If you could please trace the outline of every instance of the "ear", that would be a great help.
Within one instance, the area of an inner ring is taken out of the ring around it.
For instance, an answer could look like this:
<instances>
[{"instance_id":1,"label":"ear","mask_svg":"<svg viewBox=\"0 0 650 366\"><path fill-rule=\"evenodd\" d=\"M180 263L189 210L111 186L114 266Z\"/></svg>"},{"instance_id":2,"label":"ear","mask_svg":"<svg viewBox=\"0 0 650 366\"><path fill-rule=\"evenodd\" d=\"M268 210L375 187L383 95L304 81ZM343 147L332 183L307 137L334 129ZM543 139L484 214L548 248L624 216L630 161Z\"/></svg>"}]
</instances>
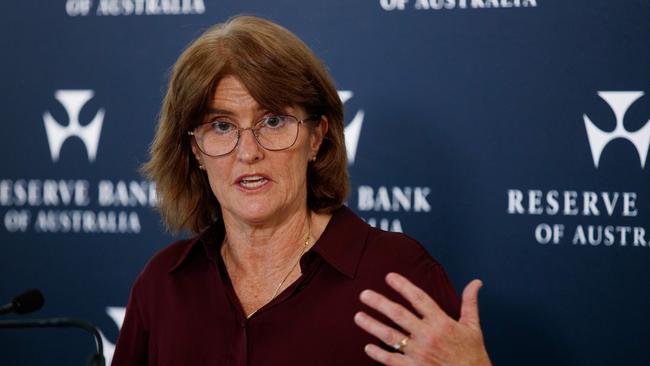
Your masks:
<instances>
[{"instance_id":1,"label":"ear","mask_svg":"<svg viewBox=\"0 0 650 366\"><path fill-rule=\"evenodd\" d=\"M320 119L319 123L313 130L311 137L311 156L316 156L318 152L323 140L327 133L329 124L327 117L323 115Z\"/></svg>"},{"instance_id":2,"label":"ear","mask_svg":"<svg viewBox=\"0 0 650 366\"><path fill-rule=\"evenodd\" d=\"M196 161L200 164L202 164L201 155L202 155L196 144L196 142L192 141L191 146L192 152L195 157Z\"/></svg>"}]
</instances>

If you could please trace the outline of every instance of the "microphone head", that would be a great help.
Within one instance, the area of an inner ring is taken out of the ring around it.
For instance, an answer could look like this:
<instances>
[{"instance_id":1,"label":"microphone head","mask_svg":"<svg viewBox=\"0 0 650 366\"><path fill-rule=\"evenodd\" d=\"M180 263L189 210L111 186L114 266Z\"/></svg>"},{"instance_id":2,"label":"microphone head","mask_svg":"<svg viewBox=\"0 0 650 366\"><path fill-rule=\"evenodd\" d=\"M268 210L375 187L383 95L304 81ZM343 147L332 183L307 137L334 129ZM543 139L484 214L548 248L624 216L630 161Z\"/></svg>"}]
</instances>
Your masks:
<instances>
[{"instance_id":1,"label":"microphone head","mask_svg":"<svg viewBox=\"0 0 650 366\"><path fill-rule=\"evenodd\" d=\"M44 302L44 298L41 292L37 289L31 289L22 294L15 297L12 302L14 308L14 312L18 314L25 314L30 313L39 309L43 306Z\"/></svg>"}]
</instances>

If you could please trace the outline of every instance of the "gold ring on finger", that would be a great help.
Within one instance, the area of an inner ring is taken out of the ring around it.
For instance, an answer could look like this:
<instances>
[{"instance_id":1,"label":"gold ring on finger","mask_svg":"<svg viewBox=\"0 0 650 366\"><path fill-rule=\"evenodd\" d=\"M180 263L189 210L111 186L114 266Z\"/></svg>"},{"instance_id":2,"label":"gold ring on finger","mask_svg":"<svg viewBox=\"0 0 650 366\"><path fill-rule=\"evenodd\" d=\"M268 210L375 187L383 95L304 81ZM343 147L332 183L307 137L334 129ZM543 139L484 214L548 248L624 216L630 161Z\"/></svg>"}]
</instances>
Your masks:
<instances>
[{"instance_id":1,"label":"gold ring on finger","mask_svg":"<svg viewBox=\"0 0 650 366\"><path fill-rule=\"evenodd\" d=\"M408 344L409 338L407 335L406 337L405 337L397 343L393 344L392 347L398 352L402 352L403 354L403 351Z\"/></svg>"}]
</instances>

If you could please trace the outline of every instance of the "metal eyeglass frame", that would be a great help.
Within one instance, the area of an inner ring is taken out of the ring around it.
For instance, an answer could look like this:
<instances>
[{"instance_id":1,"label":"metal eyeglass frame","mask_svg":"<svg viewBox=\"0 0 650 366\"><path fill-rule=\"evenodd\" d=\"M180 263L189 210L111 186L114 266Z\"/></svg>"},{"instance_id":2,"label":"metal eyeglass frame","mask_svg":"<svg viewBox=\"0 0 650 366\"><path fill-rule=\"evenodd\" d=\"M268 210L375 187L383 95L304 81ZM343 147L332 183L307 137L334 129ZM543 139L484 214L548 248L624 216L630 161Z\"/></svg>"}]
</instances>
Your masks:
<instances>
[{"instance_id":1,"label":"metal eyeglass frame","mask_svg":"<svg viewBox=\"0 0 650 366\"><path fill-rule=\"evenodd\" d=\"M210 157L219 157L227 155L233 152L237 147L241 138L242 132L250 129L257 144L264 149L268 151L280 151L288 149L295 145L300 131L300 127L303 123L321 118L321 115L311 115L299 121L297 117L290 115L274 115L277 117L290 117L296 120L298 126L296 134L292 143L287 147L279 149L270 149L266 147L260 142L256 131L259 130L258 125L263 121L270 117L265 117L257 121L250 127L244 128L234 125L237 130L237 140L232 149L225 153L217 155L212 155L205 152L198 141L194 131L198 128L203 125L214 123L216 121L205 122L196 126L191 130L186 132L188 135L193 137L200 151Z\"/></svg>"}]
</instances>

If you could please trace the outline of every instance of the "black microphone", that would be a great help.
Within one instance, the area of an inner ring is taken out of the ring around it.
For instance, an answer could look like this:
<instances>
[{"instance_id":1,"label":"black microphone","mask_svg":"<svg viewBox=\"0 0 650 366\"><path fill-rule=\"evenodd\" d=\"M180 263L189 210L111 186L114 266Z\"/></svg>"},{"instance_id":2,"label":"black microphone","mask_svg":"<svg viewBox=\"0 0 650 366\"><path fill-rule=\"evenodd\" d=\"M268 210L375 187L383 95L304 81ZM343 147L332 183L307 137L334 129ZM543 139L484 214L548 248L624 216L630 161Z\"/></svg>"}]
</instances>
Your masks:
<instances>
[{"instance_id":1,"label":"black microphone","mask_svg":"<svg viewBox=\"0 0 650 366\"><path fill-rule=\"evenodd\" d=\"M103 344L100 332L94 325L84 320L61 317L61 318L19 320L8 320L0 321L0 329L5 328L37 328L50 327L54 328L67 327L78 328L90 333L94 336L95 340L96 352L93 353L89 361L89 365L94 366L105 366L105 360L103 354ZM44 303L44 298L39 290L33 289L15 297L11 303L0 307L0 314L15 312L18 314L26 314L40 309Z\"/></svg>"},{"instance_id":2,"label":"black microphone","mask_svg":"<svg viewBox=\"0 0 650 366\"><path fill-rule=\"evenodd\" d=\"M56 328L63 327L67 327L78 328L90 333L94 336L95 340L96 350L92 355L89 361L89 365L94 366L105 366L105 360L103 354L103 344L99 330L92 324L84 320L63 317L59 318L40 319L20 320L10 320L0 321L0 329L5 328L31 328L52 327Z\"/></svg>"},{"instance_id":3,"label":"black microphone","mask_svg":"<svg viewBox=\"0 0 650 366\"><path fill-rule=\"evenodd\" d=\"M14 312L18 314L26 314L37 310L41 308L44 303L44 299L42 293L37 289L31 289L19 295L15 296L11 303L1 306L0 307L0 315L8 313Z\"/></svg>"}]
</instances>

